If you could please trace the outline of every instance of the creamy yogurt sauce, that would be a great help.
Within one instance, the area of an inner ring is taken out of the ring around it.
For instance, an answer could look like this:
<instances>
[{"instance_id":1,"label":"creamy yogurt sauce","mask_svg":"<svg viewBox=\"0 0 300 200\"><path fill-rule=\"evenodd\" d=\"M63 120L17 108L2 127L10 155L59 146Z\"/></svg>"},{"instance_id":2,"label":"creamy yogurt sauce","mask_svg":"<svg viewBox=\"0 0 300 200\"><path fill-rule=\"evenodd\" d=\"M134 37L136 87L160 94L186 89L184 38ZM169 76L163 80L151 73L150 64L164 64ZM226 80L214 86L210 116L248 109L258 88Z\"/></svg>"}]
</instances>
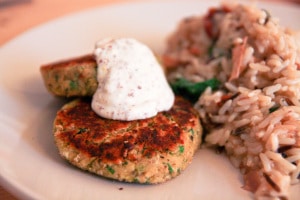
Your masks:
<instances>
[{"instance_id":1,"label":"creamy yogurt sauce","mask_svg":"<svg viewBox=\"0 0 300 200\"><path fill-rule=\"evenodd\" d=\"M97 42L94 53L97 61L98 69L97 79L98 81L98 87L93 97L92 104L92 109L101 117L117 120L123 120L128 121L149 118L154 116L159 112L169 110L172 106L174 102L174 95L165 77L164 72L153 53L147 46L134 39L128 38L121 38L119 39L104 39Z\"/></svg>"}]
</instances>

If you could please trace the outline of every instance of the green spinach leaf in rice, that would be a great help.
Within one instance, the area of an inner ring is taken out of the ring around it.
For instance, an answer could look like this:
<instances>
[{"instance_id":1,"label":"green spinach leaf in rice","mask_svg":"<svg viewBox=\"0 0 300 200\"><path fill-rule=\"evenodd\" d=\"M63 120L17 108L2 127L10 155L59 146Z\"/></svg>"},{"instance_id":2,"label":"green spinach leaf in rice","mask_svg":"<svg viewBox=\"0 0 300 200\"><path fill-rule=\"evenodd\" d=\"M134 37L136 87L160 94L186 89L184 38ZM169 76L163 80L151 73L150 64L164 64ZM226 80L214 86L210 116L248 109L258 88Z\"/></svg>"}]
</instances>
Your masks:
<instances>
[{"instance_id":1,"label":"green spinach leaf in rice","mask_svg":"<svg viewBox=\"0 0 300 200\"><path fill-rule=\"evenodd\" d=\"M219 87L221 83L220 81L214 78L201 82L194 83L186 79L182 78L179 79L178 79L173 83L171 83L171 87L175 94L178 95L182 96L187 99L194 103L198 100L199 96L204 92L207 87L211 87L213 91L214 90L217 90Z\"/></svg>"}]
</instances>

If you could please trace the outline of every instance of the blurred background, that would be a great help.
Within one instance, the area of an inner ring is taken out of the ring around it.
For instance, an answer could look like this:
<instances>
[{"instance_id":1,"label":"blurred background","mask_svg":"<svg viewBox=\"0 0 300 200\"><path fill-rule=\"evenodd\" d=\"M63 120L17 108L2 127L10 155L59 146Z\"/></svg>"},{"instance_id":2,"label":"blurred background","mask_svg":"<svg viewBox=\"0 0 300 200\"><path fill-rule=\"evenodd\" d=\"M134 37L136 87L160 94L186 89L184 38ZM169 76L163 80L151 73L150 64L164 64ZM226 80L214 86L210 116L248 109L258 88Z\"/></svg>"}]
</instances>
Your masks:
<instances>
[{"instance_id":1,"label":"blurred background","mask_svg":"<svg viewBox=\"0 0 300 200\"><path fill-rule=\"evenodd\" d=\"M101 6L123 2L144 1L142 0L80 0L63 0L65 1L57 0L0 0L0 45L11 39L17 35L30 28L37 25L52 19L74 12L86 9L97 6ZM269 2L278 2L291 3L296 5L299 3L300 6L300 0L262 0ZM263 1L261 0L252 0L255 1Z\"/></svg>"}]
</instances>

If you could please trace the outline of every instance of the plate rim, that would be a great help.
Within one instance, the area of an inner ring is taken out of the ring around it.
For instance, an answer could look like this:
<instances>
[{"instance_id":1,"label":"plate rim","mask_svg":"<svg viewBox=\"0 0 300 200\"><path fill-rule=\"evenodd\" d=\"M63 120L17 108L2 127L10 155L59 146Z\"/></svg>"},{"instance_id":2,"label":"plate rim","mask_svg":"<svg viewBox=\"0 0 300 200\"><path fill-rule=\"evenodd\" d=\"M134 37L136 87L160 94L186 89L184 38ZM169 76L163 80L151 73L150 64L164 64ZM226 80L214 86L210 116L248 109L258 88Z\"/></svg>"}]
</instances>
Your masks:
<instances>
[{"instance_id":1,"label":"plate rim","mask_svg":"<svg viewBox=\"0 0 300 200\"><path fill-rule=\"evenodd\" d=\"M175 0L158 1L160 0L146 0L144 1L137 1L121 2L100 6L102 5L91 8L89 8L79 11L70 13L48 21L33 27L21 33L15 37L3 43L0 47L0 55L2 51L8 46L12 44L17 42L24 37L29 34L34 34L35 31L41 29L50 25L58 22L67 18L77 17L86 14L90 12L95 12L96 10L109 9L117 7L122 7L136 5L159 4L164 3L169 4ZM25 187L18 183L14 183L12 180L8 180L4 177L2 173L0 173L0 180L1 186L17 197L23 199L39 198L37 194L32 192ZM294 8L294 5L280 2L276 2L276 6L290 7ZM176 1L184 4L189 2L198 2L195 0L188 0L184 2L179 0ZM204 0L207 1L216 3L221 1L215 0L210 1L208 0ZM262 4L268 4L270 3L264 2ZM300 10L300 6L296 8Z\"/></svg>"}]
</instances>

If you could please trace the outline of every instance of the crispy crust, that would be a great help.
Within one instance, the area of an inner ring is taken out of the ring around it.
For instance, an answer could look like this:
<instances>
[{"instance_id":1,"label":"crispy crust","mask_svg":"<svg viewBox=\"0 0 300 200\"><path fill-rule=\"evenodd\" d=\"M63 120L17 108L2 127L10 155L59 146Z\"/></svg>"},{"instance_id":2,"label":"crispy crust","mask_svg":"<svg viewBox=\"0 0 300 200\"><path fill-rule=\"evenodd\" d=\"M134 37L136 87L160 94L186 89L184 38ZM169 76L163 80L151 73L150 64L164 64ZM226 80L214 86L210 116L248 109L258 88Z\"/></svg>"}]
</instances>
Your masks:
<instances>
[{"instance_id":1,"label":"crispy crust","mask_svg":"<svg viewBox=\"0 0 300 200\"><path fill-rule=\"evenodd\" d=\"M91 110L90 103L90 99L72 101L64 106L57 114L54 124L54 135L56 143L62 157L74 165L80 168L105 177L121 181L145 183L160 183L170 179L176 176L189 165L196 150L199 146L201 141L202 130L197 113L189 102L177 96L174 107L169 112L162 112L152 118L127 122L105 119L98 116Z\"/></svg>"},{"instance_id":2,"label":"crispy crust","mask_svg":"<svg viewBox=\"0 0 300 200\"><path fill-rule=\"evenodd\" d=\"M93 55L90 54L82 56L60 61L53 63L42 65L40 69L44 83L46 87L49 92L56 96L73 97L92 96L97 88L97 78L96 80L97 72L97 65Z\"/></svg>"}]
</instances>

